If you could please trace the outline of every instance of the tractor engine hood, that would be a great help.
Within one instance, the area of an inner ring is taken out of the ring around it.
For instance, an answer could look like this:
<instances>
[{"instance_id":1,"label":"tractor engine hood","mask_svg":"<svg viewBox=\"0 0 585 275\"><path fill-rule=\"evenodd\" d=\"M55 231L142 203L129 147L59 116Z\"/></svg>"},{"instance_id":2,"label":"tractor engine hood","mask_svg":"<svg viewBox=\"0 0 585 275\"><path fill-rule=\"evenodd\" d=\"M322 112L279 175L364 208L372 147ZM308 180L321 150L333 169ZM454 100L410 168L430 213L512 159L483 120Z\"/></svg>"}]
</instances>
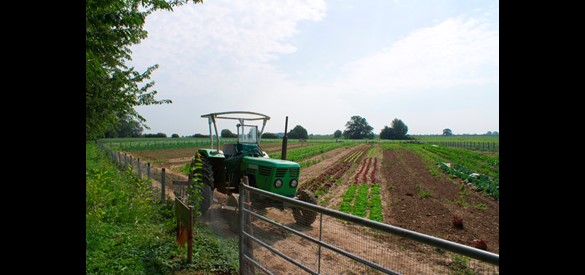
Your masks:
<instances>
[{"instance_id":1,"label":"tractor engine hood","mask_svg":"<svg viewBox=\"0 0 585 275\"><path fill-rule=\"evenodd\" d=\"M244 156L242 159L240 169L246 173L250 177L254 177L254 181L257 187L268 191L289 197L294 197L296 192L300 170L300 166L298 163L286 160L257 157ZM275 185L277 181L283 183L280 185Z\"/></svg>"}]
</instances>

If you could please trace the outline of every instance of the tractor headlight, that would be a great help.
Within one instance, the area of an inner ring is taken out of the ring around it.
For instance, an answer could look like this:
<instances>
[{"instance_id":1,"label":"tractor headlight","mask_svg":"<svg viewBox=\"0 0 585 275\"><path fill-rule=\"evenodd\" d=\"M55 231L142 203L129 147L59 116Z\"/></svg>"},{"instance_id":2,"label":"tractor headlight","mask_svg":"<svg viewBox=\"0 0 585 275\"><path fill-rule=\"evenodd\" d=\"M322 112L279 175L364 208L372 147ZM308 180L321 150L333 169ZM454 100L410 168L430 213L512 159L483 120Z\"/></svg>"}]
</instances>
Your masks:
<instances>
[{"instance_id":1,"label":"tractor headlight","mask_svg":"<svg viewBox=\"0 0 585 275\"><path fill-rule=\"evenodd\" d=\"M277 188L279 188L283 186L283 184L282 180L278 179L274 182L274 186Z\"/></svg>"},{"instance_id":2,"label":"tractor headlight","mask_svg":"<svg viewBox=\"0 0 585 275\"><path fill-rule=\"evenodd\" d=\"M298 181L296 179L292 179L289 184L290 184L290 187L294 188L298 185Z\"/></svg>"}]
</instances>

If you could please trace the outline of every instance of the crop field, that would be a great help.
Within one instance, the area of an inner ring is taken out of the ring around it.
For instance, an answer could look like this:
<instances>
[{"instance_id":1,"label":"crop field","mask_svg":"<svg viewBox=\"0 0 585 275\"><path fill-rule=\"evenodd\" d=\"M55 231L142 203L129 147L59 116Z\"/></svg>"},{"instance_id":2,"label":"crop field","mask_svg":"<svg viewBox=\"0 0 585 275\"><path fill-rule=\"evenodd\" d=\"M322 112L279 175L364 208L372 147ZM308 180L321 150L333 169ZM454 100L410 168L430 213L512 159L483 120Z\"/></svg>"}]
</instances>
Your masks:
<instances>
[{"instance_id":1,"label":"crop field","mask_svg":"<svg viewBox=\"0 0 585 275\"><path fill-rule=\"evenodd\" d=\"M487 251L499 254L499 152L481 151L423 143L408 143L395 141L381 142L351 141L337 142L333 139L308 140L304 142L289 139L286 159L301 163L299 188L311 190L317 197L319 205L369 219L389 224L471 246L480 240L487 245ZM209 139L189 139L179 138L158 140L131 139L106 141L114 148L151 163L155 167L164 167L178 173L190 162L197 148L209 148ZM261 147L273 158L281 158L281 140L262 140ZM499 143L495 138L483 142Z\"/></svg>"}]
</instances>

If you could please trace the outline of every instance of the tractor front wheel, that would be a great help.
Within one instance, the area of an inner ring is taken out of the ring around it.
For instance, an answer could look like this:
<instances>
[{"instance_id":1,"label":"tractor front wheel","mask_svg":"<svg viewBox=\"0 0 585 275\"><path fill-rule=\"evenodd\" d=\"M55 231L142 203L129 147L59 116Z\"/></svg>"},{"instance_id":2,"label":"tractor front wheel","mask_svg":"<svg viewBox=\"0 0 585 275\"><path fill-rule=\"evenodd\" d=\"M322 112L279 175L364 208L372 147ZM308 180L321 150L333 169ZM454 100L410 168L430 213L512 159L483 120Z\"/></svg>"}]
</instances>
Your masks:
<instances>
[{"instance_id":1,"label":"tractor front wheel","mask_svg":"<svg viewBox=\"0 0 585 275\"><path fill-rule=\"evenodd\" d=\"M213 199L213 192L210 186L206 184L204 184L201 191L202 195L202 199L200 203L200 210L202 214L205 214L210 207L212 203Z\"/></svg>"},{"instance_id":2,"label":"tractor front wheel","mask_svg":"<svg viewBox=\"0 0 585 275\"><path fill-rule=\"evenodd\" d=\"M317 212L306 209L299 207L293 207L293 216L297 224L305 226L309 226L315 221L317 216ZM299 190L297 193L297 197L299 200L313 204L317 205L317 200L314 194L307 190Z\"/></svg>"},{"instance_id":3,"label":"tractor front wheel","mask_svg":"<svg viewBox=\"0 0 585 275\"><path fill-rule=\"evenodd\" d=\"M194 178L194 173L200 173L202 182L202 187L200 191L202 198L200 202L200 210L201 214L205 214L212 204L213 200L213 191L212 187L214 180L213 167L208 158L203 155L200 155L201 163L201 167L191 172L191 178ZM195 160L193 160L192 165L193 167L195 164Z\"/></svg>"}]
</instances>

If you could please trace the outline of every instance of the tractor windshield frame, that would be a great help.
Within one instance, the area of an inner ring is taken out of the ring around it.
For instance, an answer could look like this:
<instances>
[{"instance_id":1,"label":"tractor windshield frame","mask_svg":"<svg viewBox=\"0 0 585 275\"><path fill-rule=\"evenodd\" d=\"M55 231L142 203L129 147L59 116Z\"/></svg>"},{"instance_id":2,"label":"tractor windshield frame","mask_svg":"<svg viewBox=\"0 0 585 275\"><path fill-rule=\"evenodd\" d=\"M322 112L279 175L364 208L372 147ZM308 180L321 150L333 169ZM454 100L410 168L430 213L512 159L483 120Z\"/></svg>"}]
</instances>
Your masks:
<instances>
[{"instance_id":1,"label":"tractor windshield frame","mask_svg":"<svg viewBox=\"0 0 585 275\"><path fill-rule=\"evenodd\" d=\"M271 118L267 115L255 112L245 111L230 111L226 112L218 112L201 115L202 118L207 118L208 120L210 137L211 149L214 150L214 136L212 130L212 125L215 132L215 137L217 137L217 152L221 147L221 138L217 129L216 119L222 119L235 120L239 121L238 127L238 142L249 144L254 143L259 144L267 121ZM255 137L247 137L248 133L244 134L245 127L250 127L256 133ZM246 124L247 121L257 121L262 120L262 127L258 133L258 126L254 125ZM240 126L242 126L242 131L240 134Z\"/></svg>"},{"instance_id":2,"label":"tractor windshield frame","mask_svg":"<svg viewBox=\"0 0 585 275\"><path fill-rule=\"evenodd\" d=\"M238 124L237 127L237 137L238 137L237 141L238 143L251 144L258 144L260 139L260 137L258 134L258 126L256 125L250 125ZM248 129L248 130L246 134L246 129ZM241 128L241 133L240 130L240 126Z\"/></svg>"}]
</instances>

